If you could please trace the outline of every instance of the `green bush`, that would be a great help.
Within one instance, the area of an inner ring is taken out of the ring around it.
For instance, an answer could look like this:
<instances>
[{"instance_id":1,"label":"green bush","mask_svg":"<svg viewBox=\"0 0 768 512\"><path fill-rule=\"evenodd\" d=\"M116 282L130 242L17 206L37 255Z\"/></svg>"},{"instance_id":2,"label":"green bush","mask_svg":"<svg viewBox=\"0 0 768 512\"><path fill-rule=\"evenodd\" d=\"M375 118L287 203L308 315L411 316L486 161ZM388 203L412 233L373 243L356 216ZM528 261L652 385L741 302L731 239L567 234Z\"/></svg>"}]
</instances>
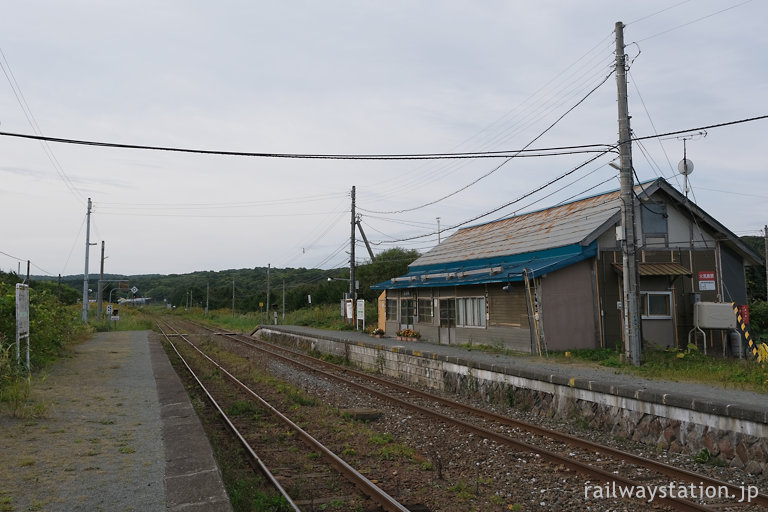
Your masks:
<instances>
[{"instance_id":1,"label":"green bush","mask_svg":"<svg viewBox=\"0 0 768 512\"><path fill-rule=\"evenodd\" d=\"M29 324L30 364L33 371L43 368L59 355L66 345L86 332L86 327L82 324L78 306L67 306L59 300L56 288L48 285L41 286L33 281L30 287L30 313ZM2 391L11 389L21 375L16 360L16 296L15 285L21 281L16 275L0 272L0 396ZM23 342L21 360L25 360L26 343Z\"/></svg>"},{"instance_id":2,"label":"green bush","mask_svg":"<svg viewBox=\"0 0 768 512\"><path fill-rule=\"evenodd\" d=\"M761 300L755 300L749 305L750 309L749 313L750 319L750 327L752 336L755 337L768 335L768 302Z\"/></svg>"}]
</instances>

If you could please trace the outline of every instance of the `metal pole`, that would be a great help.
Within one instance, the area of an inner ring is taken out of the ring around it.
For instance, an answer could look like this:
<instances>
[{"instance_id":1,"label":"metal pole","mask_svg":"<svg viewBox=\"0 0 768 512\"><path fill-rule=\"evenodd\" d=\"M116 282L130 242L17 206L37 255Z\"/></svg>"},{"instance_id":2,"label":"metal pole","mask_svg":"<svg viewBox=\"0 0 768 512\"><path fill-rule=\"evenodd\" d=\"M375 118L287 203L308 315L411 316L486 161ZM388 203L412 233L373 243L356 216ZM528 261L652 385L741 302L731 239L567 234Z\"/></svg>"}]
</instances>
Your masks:
<instances>
[{"instance_id":1,"label":"metal pole","mask_svg":"<svg viewBox=\"0 0 768 512\"><path fill-rule=\"evenodd\" d=\"M636 366L640 365L642 354L642 339L638 302L638 278L635 239L634 219L633 176L631 146L631 134L628 110L625 55L624 50L623 23L618 21L615 25L616 39L616 73L618 98L619 149L620 153L621 215L623 231L623 259L624 329L625 355Z\"/></svg>"},{"instance_id":2,"label":"metal pole","mask_svg":"<svg viewBox=\"0 0 768 512\"><path fill-rule=\"evenodd\" d=\"M82 319L85 324L88 320L88 280L89 268L90 228L90 219L92 203L90 198L88 198L87 211L87 218L85 256L85 262L83 284L83 304Z\"/></svg>"},{"instance_id":3,"label":"metal pole","mask_svg":"<svg viewBox=\"0 0 768 512\"><path fill-rule=\"evenodd\" d=\"M353 186L351 192L351 227L350 250L350 280L349 295L353 302L352 315L351 321L354 326L355 324L355 302L356 297L355 282L355 223L356 219L355 206L355 186Z\"/></svg>"}]
</instances>

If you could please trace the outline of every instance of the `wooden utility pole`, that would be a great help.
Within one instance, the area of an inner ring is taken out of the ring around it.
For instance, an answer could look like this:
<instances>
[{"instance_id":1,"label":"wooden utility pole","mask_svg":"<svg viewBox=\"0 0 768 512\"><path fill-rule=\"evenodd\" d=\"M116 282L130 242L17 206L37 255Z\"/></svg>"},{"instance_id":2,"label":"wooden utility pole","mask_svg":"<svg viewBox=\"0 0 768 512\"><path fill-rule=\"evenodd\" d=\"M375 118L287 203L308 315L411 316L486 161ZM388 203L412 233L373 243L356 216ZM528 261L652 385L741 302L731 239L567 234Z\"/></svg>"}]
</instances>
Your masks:
<instances>
[{"instance_id":1,"label":"wooden utility pole","mask_svg":"<svg viewBox=\"0 0 768 512\"><path fill-rule=\"evenodd\" d=\"M375 256L371 248L367 238L363 230L361 223L361 217L359 214L356 218L356 223L367 250L371 259L371 262L375 261Z\"/></svg>"},{"instance_id":2,"label":"wooden utility pole","mask_svg":"<svg viewBox=\"0 0 768 512\"><path fill-rule=\"evenodd\" d=\"M85 256L85 263L83 283L83 299L82 297L83 306L82 317L83 323L87 323L88 319L88 285L89 263L90 235L90 220L92 204L91 198L88 198L87 209L87 218Z\"/></svg>"},{"instance_id":3,"label":"wooden utility pole","mask_svg":"<svg viewBox=\"0 0 768 512\"><path fill-rule=\"evenodd\" d=\"M642 337L639 310L638 276L634 219L634 184L632 163L630 119L628 111L626 72L626 57L624 51L623 23L618 21L615 25L616 41L616 75L618 94L618 114L620 167L621 227L622 225L623 294L624 334L625 356L636 366L640 366L642 355Z\"/></svg>"}]
</instances>

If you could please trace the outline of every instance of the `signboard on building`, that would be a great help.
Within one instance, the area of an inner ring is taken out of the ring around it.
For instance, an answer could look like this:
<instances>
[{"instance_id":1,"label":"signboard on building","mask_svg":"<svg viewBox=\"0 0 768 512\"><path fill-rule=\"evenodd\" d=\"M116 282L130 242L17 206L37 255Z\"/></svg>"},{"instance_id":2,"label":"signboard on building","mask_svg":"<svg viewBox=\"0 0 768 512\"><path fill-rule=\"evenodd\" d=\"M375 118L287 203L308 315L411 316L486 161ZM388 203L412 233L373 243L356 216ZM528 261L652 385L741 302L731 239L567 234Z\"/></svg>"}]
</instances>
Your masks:
<instances>
[{"instance_id":1,"label":"signboard on building","mask_svg":"<svg viewBox=\"0 0 768 512\"><path fill-rule=\"evenodd\" d=\"M699 291L716 291L715 278L715 271L699 271L698 273Z\"/></svg>"}]
</instances>

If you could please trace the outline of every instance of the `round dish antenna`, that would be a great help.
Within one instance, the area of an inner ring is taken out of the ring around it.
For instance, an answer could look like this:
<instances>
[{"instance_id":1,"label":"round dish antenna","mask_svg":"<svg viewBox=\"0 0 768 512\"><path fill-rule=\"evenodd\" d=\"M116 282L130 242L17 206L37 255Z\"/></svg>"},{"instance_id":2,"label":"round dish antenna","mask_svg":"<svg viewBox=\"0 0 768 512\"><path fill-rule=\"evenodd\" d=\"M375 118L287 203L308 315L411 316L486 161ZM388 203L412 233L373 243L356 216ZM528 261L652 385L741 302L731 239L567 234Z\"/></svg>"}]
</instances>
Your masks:
<instances>
[{"instance_id":1,"label":"round dish antenna","mask_svg":"<svg viewBox=\"0 0 768 512\"><path fill-rule=\"evenodd\" d=\"M694 165L692 161L688 159L684 158L684 159L680 161L678 165L678 169L680 173L686 176L690 175L694 169Z\"/></svg>"}]
</instances>

